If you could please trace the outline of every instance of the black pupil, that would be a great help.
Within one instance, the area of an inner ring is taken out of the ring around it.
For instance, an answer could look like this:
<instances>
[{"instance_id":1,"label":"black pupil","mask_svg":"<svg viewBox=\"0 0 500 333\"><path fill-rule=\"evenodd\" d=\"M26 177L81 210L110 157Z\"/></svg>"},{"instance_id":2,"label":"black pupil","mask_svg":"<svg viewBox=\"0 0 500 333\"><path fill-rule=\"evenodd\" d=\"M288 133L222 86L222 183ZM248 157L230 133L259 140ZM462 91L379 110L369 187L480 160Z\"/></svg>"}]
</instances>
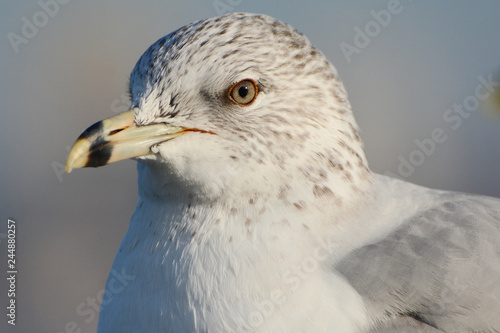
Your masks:
<instances>
[{"instance_id":1,"label":"black pupil","mask_svg":"<svg viewBox=\"0 0 500 333\"><path fill-rule=\"evenodd\" d=\"M247 96L248 92L248 87L246 86L241 86L238 90L238 92L239 96L243 98Z\"/></svg>"}]
</instances>

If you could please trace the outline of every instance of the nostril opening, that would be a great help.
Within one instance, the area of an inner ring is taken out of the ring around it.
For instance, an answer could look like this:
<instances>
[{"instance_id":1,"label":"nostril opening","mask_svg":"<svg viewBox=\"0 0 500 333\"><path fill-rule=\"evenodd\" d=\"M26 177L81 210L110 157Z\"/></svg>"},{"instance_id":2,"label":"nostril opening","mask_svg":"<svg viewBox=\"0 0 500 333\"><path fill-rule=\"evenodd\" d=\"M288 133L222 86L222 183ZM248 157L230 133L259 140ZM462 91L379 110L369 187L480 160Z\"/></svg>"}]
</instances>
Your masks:
<instances>
[{"instance_id":1,"label":"nostril opening","mask_svg":"<svg viewBox=\"0 0 500 333\"><path fill-rule=\"evenodd\" d=\"M124 130L126 128L120 128L122 129L117 129L110 132L109 135L113 135L118 133Z\"/></svg>"}]
</instances>

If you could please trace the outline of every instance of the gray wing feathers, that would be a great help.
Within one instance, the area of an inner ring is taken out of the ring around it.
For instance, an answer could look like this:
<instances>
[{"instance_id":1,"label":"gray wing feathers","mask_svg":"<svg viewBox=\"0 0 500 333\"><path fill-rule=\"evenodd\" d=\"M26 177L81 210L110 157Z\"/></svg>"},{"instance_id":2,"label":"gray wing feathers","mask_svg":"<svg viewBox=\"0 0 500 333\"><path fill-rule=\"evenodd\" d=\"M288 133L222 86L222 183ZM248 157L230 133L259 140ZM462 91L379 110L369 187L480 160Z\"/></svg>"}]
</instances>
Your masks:
<instances>
[{"instance_id":1,"label":"gray wing feathers","mask_svg":"<svg viewBox=\"0 0 500 333\"><path fill-rule=\"evenodd\" d=\"M447 332L500 332L500 200L486 197L440 192L435 206L409 219L383 240L356 250L335 267L345 276L366 300L373 315L379 318L381 322L391 322L391 318L399 316L412 318Z\"/></svg>"}]
</instances>

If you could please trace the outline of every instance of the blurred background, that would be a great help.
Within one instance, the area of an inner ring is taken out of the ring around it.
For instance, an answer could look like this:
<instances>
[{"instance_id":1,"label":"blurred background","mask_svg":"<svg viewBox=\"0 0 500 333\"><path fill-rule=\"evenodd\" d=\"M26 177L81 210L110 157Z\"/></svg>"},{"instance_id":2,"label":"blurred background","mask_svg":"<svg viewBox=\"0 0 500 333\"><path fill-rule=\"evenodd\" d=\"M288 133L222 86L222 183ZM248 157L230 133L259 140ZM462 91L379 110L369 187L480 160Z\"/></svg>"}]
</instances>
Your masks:
<instances>
[{"instance_id":1,"label":"blurred background","mask_svg":"<svg viewBox=\"0 0 500 333\"><path fill-rule=\"evenodd\" d=\"M420 2L408 0L374 1L302 1L294 0L262 1L223 0L149 1L43 0L2 2L0 6L0 98L1 102L0 141L1 174L0 179L0 295L1 313L0 332L94 332L97 325L97 309L108 273L137 201L136 163L128 160L102 168L77 170L70 175L64 174L63 169L69 147L86 126L129 108L126 93L129 73L147 47L165 34L193 21L232 11L245 11L269 14L290 24L306 35L336 66L348 90L372 169L430 187L489 195L500 197L500 114L481 100L490 97L496 73L500 71L500 1L474 1ZM8 217L17 222L17 318L15 327L7 325L6 234Z\"/></svg>"}]
</instances>

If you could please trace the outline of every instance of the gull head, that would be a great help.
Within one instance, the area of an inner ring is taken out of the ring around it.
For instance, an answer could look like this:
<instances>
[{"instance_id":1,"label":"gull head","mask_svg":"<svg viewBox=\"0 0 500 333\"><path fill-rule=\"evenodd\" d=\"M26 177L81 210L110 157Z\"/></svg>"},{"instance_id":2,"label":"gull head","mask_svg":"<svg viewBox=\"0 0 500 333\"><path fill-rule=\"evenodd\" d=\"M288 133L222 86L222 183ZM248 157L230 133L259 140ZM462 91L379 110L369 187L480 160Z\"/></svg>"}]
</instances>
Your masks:
<instances>
[{"instance_id":1,"label":"gull head","mask_svg":"<svg viewBox=\"0 0 500 333\"><path fill-rule=\"evenodd\" d=\"M363 190L370 182L371 176L345 90L335 69L321 52L303 35L288 25L268 16L242 13L234 13L199 21L181 28L158 40L140 58L130 76L131 107L129 111L94 124L79 137L68 157L67 170L87 166L97 167L128 158L138 159L141 195L172 196L172 186L179 193L201 196L213 200L228 197L237 200L261 193L278 197L287 191L305 192L317 196L334 196L341 201Z\"/></svg>"}]
</instances>

